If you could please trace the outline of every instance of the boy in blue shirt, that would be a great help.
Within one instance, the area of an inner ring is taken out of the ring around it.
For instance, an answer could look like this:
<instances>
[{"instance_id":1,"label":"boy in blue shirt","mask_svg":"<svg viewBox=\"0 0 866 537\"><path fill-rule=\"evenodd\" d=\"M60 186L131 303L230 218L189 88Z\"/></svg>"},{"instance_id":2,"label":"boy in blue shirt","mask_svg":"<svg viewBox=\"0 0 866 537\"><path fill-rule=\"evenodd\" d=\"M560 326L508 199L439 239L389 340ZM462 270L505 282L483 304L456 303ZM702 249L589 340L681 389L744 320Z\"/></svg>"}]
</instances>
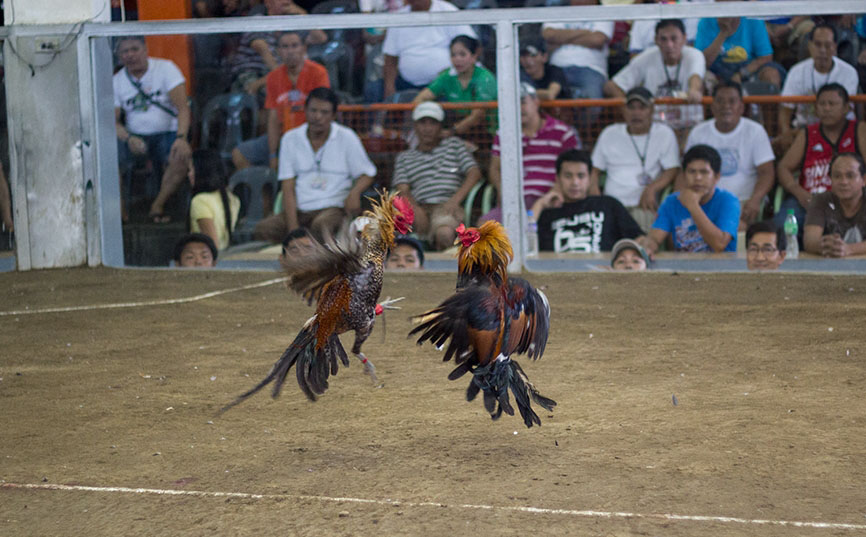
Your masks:
<instances>
[{"instance_id":1,"label":"boy in blue shirt","mask_svg":"<svg viewBox=\"0 0 866 537\"><path fill-rule=\"evenodd\" d=\"M659 209L657 218L643 242L650 255L654 254L662 243L671 235L675 250L689 252L736 252L740 207L735 195L716 187L721 175L721 157L714 148L701 144L690 148L683 157L683 165L686 186L683 190L667 197Z\"/></svg>"}]
</instances>

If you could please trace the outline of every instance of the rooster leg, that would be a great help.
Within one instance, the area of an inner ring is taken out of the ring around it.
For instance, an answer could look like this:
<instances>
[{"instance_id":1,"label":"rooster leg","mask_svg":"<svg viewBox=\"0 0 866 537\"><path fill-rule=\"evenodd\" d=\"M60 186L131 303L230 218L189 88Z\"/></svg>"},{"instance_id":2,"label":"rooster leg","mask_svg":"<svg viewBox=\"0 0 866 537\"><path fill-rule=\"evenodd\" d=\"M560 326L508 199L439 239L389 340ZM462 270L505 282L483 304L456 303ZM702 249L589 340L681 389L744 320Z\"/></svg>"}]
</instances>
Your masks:
<instances>
[{"instance_id":1,"label":"rooster leg","mask_svg":"<svg viewBox=\"0 0 866 537\"><path fill-rule=\"evenodd\" d=\"M352 352L361 362L364 365L365 371L370 376L373 383L376 388L382 388L385 384L378 379L375 371L375 367L371 361L365 356L361 350L362 345L372 331L373 323L371 322L365 330L355 330L355 340L352 348Z\"/></svg>"}]
</instances>

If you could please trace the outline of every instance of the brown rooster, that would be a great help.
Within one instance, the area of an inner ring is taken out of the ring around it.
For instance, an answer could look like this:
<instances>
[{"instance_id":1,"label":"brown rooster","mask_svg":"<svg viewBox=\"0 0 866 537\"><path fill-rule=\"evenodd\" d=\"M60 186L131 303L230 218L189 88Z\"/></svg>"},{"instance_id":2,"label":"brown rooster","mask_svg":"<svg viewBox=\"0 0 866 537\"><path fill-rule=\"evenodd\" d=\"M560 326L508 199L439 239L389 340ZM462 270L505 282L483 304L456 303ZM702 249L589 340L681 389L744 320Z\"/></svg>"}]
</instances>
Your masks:
<instances>
[{"instance_id":1,"label":"brown rooster","mask_svg":"<svg viewBox=\"0 0 866 537\"><path fill-rule=\"evenodd\" d=\"M458 365L448 376L453 381L468 372L474 373L465 396L470 402L483 390L485 407L495 421L504 412L510 415L515 414L508 394L510 388L526 427L542 423L531 407L531 400L548 410L553 410L556 402L541 395L528 379L519 364L510 358L512 354L526 353L531 359L540 359L546 345L549 326L549 305L545 295L531 286L525 279L507 277L507 266L513 257L513 252L505 230L498 222L488 221L478 228L458 227L457 243L461 244L458 256L458 273L457 292L433 310L416 317L421 324L410 332L410 336L419 333L418 345L429 340L440 350L450 338L443 361L453 358Z\"/></svg>"},{"instance_id":2,"label":"brown rooster","mask_svg":"<svg viewBox=\"0 0 866 537\"><path fill-rule=\"evenodd\" d=\"M383 281L383 262L387 252L394 244L394 233L406 234L410 231L414 216L411 204L403 198L383 191L378 202L373 201L373 209L365 213L370 222L362 229L360 241L350 241L350 246L339 246L331 241L327 247L318 247L314 255L284 262L284 268L290 277L289 286L309 302L317 301L316 314L307 321L296 337L262 381L222 409L223 412L245 400L273 381L272 397L277 398L288 372L295 365L299 387L312 402L328 389L328 376L338 373L338 358L346 367L350 363L338 335L351 330L356 333L351 351L364 365L374 384L380 386L373 365L360 350L372 331L375 317L381 310L381 305L377 304Z\"/></svg>"}]
</instances>

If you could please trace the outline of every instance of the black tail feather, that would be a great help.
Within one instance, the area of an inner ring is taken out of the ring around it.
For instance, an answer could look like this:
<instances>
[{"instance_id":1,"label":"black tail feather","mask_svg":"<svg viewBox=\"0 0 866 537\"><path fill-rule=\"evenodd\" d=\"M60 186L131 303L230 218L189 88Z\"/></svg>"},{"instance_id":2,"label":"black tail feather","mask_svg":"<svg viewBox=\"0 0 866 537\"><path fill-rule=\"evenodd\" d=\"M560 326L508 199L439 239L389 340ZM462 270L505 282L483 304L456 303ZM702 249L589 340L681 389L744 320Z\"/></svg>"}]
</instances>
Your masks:
<instances>
[{"instance_id":1,"label":"black tail feather","mask_svg":"<svg viewBox=\"0 0 866 537\"><path fill-rule=\"evenodd\" d=\"M554 400L541 395L528 378L520 366L516 361L510 360L511 373L509 387L515 398L520 413L524 420L525 426L530 427L534 424L541 426L540 417L531 409L530 399L549 411L552 411L556 404Z\"/></svg>"},{"instance_id":2,"label":"black tail feather","mask_svg":"<svg viewBox=\"0 0 866 537\"><path fill-rule=\"evenodd\" d=\"M481 387L472 379L468 387L467 386L466 398L469 402L473 401L479 392Z\"/></svg>"}]
</instances>

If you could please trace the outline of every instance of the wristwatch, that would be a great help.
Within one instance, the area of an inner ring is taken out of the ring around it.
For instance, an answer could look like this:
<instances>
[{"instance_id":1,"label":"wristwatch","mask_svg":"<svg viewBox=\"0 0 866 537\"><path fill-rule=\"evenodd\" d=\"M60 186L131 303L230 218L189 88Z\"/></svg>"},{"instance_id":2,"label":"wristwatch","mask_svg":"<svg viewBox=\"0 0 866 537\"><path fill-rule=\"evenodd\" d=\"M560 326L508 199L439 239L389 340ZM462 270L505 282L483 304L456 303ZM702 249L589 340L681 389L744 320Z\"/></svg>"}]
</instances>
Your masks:
<instances>
[{"instance_id":1,"label":"wristwatch","mask_svg":"<svg viewBox=\"0 0 866 537\"><path fill-rule=\"evenodd\" d=\"M178 132L176 138L179 139L183 139L184 141L188 141L186 133L182 133Z\"/></svg>"}]
</instances>

